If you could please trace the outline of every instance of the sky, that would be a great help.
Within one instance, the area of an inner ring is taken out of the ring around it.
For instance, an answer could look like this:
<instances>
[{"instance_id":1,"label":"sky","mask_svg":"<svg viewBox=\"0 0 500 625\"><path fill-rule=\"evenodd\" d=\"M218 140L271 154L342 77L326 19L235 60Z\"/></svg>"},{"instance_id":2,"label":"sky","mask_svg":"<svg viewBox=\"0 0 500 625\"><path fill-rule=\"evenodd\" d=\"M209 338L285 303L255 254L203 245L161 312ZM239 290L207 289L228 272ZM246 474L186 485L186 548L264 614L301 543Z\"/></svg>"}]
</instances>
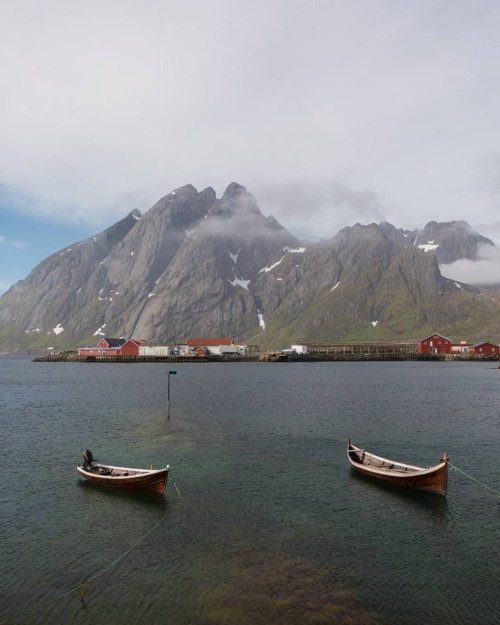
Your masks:
<instances>
[{"instance_id":1,"label":"sky","mask_svg":"<svg viewBox=\"0 0 500 625\"><path fill-rule=\"evenodd\" d=\"M476 230L500 245L500 3L483 0L355 0L210 0L89 0L85 2L18 0L3 5L0 49L0 293L25 276L44 258L64 247L107 228L137 207L144 213L162 196L188 183L200 190L211 185L220 197L230 182L242 183L256 198L260 209L302 240L332 237L343 226L384 221L405 229L422 228L429 221L465 220ZM484 258L483 274L500 275L500 258Z\"/></svg>"}]
</instances>

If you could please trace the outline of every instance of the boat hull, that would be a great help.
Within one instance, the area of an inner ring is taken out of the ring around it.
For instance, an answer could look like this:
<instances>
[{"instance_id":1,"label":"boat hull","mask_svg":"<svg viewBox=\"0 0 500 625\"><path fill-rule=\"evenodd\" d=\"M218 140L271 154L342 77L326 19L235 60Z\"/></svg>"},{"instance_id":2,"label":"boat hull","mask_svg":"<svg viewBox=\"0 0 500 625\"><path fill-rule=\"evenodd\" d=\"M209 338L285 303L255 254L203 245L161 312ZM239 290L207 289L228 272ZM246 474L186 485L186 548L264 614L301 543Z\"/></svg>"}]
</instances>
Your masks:
<instances>
[{"instance_id":1,"label":"boat hull","mask_svg":"<svg viewBox=\"0 0 500 625\"><path fill-rule=\"evenodd\" d=\"M380 457L354 446L348 440L347 455L351 466L360 473L369 477L392 485L410 488L435 494L445 496L447 491L448 465L446 459L431 468L426 468L405 464Z\"/></svg>"},{"instance_id":2,"label":"boat hull","mask_svg":"<svg viewBox=\"0 0 500 625\"><path fill-rule=\"evenodd\" d=\"M85 469L81 466L77 466L76 469L79 474L92 483L101 486L123 489L140 490L152 492L160 494L165 491L167 483L169 468L157 470L145 470L125 468L99 464L100 465L93 465L90 470Z\"/></svg>"}]
</instances>

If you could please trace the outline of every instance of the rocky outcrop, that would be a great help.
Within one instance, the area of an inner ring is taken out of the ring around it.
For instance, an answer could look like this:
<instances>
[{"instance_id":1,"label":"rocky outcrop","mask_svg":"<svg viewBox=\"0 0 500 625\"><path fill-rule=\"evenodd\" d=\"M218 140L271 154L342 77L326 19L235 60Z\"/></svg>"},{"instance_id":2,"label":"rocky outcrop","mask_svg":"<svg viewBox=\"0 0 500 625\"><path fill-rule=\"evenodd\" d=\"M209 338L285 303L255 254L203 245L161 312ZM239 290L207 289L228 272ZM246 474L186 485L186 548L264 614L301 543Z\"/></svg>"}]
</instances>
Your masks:
<instances>
[{"instance_id":1,"label":"rocky outcrop","mask_svg":"<svg viewBox=\"0 0 500 625\"><path fill-rule=\"evenodd\" d=\"M490 246L494 245L492 241L474 231L465 221L457 221L441 223L431 221L426 225L422 231L416 234L414 246L419 246L425 250L433 250L434 253L440 264L449 264L460 259L464 259L477 260L479 250L483 245Z\"/></svg>"}]
</instances>

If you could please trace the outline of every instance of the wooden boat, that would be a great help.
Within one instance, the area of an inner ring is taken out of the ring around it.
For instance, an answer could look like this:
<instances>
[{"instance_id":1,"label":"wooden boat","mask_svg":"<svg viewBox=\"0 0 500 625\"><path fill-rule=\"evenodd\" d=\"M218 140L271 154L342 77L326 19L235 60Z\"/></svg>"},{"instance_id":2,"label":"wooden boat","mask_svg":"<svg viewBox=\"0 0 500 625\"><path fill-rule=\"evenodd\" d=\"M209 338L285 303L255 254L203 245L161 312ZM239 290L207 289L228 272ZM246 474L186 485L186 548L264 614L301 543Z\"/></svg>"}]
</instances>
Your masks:
<instances>
[{"instance_id":1,"label":"wooden boat","mask_svg":"<svg viewBox=\"0 0 500 625\"><path fill-rule=\"evenodd\" d=\"M90 450L83 451L84 463L76 467L77 472L92 483L102 486L125 489L143 490L162 494L165 490L169 471L169 467L157 470L147 469L128 468L102 464L95 461Z\"/></svg>"},{"instance_id":2,"label":"wooden boat","mask_svg":"<svg viewBox=\"0 0 500 625\"><path fill-rule=\"evenodd\" d=\"M377 456L351 444L348 438L347 449L347 456L351 466L363 474L383 481L390 484L407 487L445 496L447 491L448 457L445 451L438 465L426 468L405 464Z\"/></svg>"}]
</instances>

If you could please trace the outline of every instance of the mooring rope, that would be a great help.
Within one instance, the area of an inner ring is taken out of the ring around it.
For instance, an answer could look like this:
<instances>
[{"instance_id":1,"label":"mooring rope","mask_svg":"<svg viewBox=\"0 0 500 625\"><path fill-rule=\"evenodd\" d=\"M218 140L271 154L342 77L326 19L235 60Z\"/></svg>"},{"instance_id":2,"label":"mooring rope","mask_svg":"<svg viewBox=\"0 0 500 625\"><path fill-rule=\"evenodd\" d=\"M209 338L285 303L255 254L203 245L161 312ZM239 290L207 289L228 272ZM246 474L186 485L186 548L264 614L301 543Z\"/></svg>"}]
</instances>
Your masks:
<instances>
[{"instance_id":1,"label":"mooring rope","mask_svg":"<svg viewBox=\"0 0 500 625\"><path fill-rule=\"evenodd\" d=\"M146 533L127 549L126 551L113 561L95 574L88 578L82 583L47 602L47 604L52 603L75 591L80 590L80 595L82 602L86 592L86 588L88 588L89 583L97 579L116 565L126 557L135 548L149 536L165 519L167 515L165 513L156 524L149 529Z\"/></svg>"},{"instance_id":2,"label":"mooring rope","mask_svg":"<svg viewBox=\"0 0 500 625\"><path fill-rule=\"evenodd\" d=\"M42 607L50 605L62 599L68 595L79 591L81 603L85 604L85 596L89 587L89 583L97 579L121 561L150 534L156 529L161 522L167 517L166 513L162 518L129 548L122 554L112 562L96 573L81 583L67 590L53 598L42 602L30 608L12 614L6 618L0 620L0 625L6 625L12 620L18 618Z\"/></svg>"},{"instance_id":3,"label":"mooring rope","mask_svg":"<svg viewBox=\"0 0 500 625\"><path fill-rule=\"evenodd\" d=\"M179 497L179 499L182 499L182 496L176 484L175 479L173 482L173 486L174 486L177 493Z\"/></svg>"},{"instance_id":4,"label":"mooring rope","mask_svg":"<svg viewBox=\"0 0 500 625\"><path fill-rule=\"evenodd\" d=\"M81 583L65 591L59 595L49 600L43 602L32 607L13 614L4 619L0 619L0 625L6 625L11 620L25 614L32 612L41 607L50 605L60 600L69 594L79 592L81 602L85 605L85 596L88 590L89 583L97 579L116 565L123 560L159 526L167 517L166 512L149 530L116 559L93 575L85 580ZM174 480L173 484L180 500L182 497Z\"/></svg>"},{"instance_id":5,"label":"mooring rope","mask_svg":"<svg viewBox=\"0 0 500 625\"><path fill-rule=\"evenodd\" d=\"M451 462L447 461L448 466L462 474L483 487L488 490L492 492L498 497L500 498L500 492L495 490L467 473L454 465Z\"/></svg>"}]
</instances>

